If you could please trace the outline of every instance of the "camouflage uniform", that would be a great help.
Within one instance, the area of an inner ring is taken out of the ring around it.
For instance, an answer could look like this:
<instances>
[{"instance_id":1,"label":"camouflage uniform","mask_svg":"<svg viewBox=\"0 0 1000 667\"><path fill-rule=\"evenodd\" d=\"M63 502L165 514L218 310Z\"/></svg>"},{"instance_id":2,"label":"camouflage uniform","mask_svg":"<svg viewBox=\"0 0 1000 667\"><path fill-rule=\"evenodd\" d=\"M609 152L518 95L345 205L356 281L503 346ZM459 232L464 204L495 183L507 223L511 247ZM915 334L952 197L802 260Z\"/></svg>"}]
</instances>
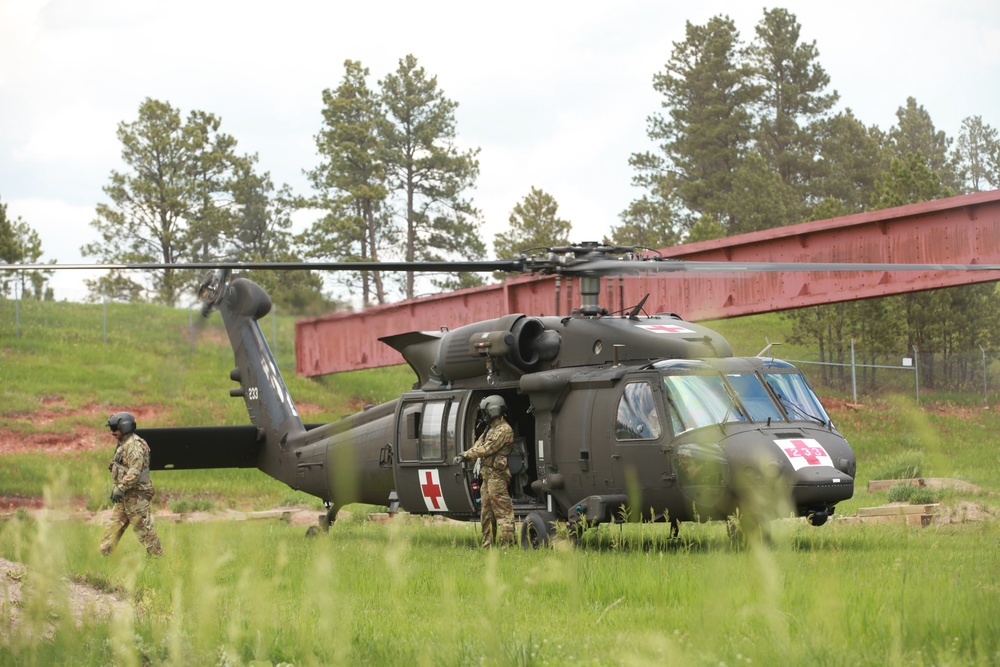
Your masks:
<instances>
[{"instance_id":1,"label":"camouflage uniform","mask_svg":"<svg viewBox=\"0 0 1000 667\"><path fill-rule=\"evenodd\" d=\"M162 555L162 548L154 527L151 509L151 501L155 492L149 473L150 451L146 442L134 432L122 437L118 444L113 460L109 465L115 488L125 492L122 500L113 504L111 515L108 521L100 548L102 553L109 556L130 524L134 524L135 535L151 555Z\"/></svg>"},{"instance_id":2,"label":"camouflage uniform","mask_svg":"<svg viewBox=\"0 0 1000 667\"><path fill-rule=\"evenodd\" d=\"M467 461L481 458L481 522L484 547L490 547L497 543L497 525L500 529L499 545L514 543L514 517L512 503L508 489L511 476L508 466L508 458L512 450L513 442L513 430L501 415L493 418L487 430L481 435L472 448L460 454Z\"/></svg>"}]
</instances>

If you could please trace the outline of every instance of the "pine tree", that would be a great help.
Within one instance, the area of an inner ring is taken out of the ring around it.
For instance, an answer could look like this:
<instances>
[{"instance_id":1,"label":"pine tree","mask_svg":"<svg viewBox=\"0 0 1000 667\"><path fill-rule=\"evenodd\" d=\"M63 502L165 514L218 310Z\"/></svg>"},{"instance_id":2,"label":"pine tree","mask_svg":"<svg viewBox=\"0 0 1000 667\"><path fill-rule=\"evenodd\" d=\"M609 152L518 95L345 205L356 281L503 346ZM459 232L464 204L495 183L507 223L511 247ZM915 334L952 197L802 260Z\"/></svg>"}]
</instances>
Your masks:
<instances>
[{"instance_id":1,"label":"pine tree","mask_svg":"<svg viewBox=\"0 0 1000 667\"><path fill-rule=\"evenodd\" d=\"M167 103L148 98L140 105L138 120L119 124L117 135L122 145L122 158L129 172L112 171L105 193L112 201L97 205L97 218L90 223L99 233L101 240L81 247L83 254L107 263L151 262L169 264L214 257L225 252L223 227L231 197L226 191L233 175L236 140L219 131L221 120L210 113L192 110L185 122L181 121L180 112ZM175 305L182 289L200 279L190 272L169 268L150 274L151 286L120 271L87 283L93 296L102 292L113 298L137 299L151 290L163 304Z\"/></svg>"},{"instance_id":2,"label":"pine tree","mask_svg":"<svg viewBox=\"0 0 1000 667\"><path fill-rule=\"evenodd\" d=\"M7 203L0 202L0 262L11 264L26 263L37 264L43 253L41 239L37 231L20 217L12 220L7 216ZM53 271L43 270L41 271L0 271L0 296L17 295L20 299L29 296L37 300L51 300L55 297L51 288L46 286ZM48 263L55 264L54 259ZM31 288L27 289L30 282Z\"/></svg>"},{"instance_id":3,"label":"pine tree","mask_svg":"<svg viewBox=\"0 0 1000 667\"><path fill-rule=\"evenodd\" d=\"M819 54L815 42L800 43L800 25L793 14L784 9L777 8L765 11L764 19L756 26L756 38L747 51L761 92L758 102L759 116L756 129L756 144L760 154L786 185L798 187L807 181L813 172L814 157L817 147L812 127L831 110L839 98L838 92L823 93L830 83L829 76L818 61Z\"/></svg>"},{"instance_id":4,"label":"pine tree","mask_svg":"<svg viewBox=\"0 0 1000 667\"><path fill-rule=\"evenodd\" d=\"M307 202L310 206L326 212L300 239L308 256L339 261L379 261L383 252L397 244L397 235L392 226L387 203L387 178L382 138L379 134L385 123L384 111L377 94L366 86L369 70L356 61L347 60L344 64L345 74L338 89L323 91L323 128L316 138L317 151L324 161L307 174L317 194ZM363 305L386 302L386 291L381 272L339 273L338 279L350 286L359 281Z\"/></svg>"},{"instance_id":5,"label":"pine tree","mask_svg":"<svg viewBox=\"0 0 1000 667\"><path fill-rule=\"evenodd\" d=\"M663 213L670 210L669 203L674 196L685 211L687 228L702 216L717 220L727 229L738 225L730 208L734 195L734 179L750 145L752 134L751 104L759 96L735 26L728 17L715 16L704 27L686 23L686 40L673 43L673 51L663 71L654 76L654 89L663 96L662 106L666 115L655 114L648 119L648 136L659 146L659 153L633 154L629 163L637 170L636 183L650 185L656 183L661 188L649 199L654 205L646 209ZM665 183L670 187L670 194L662 190Z\"/></svg>"},{"instance_id":6,"label":"pine tree","mask_svg":"<svg viewBox=\"0 0 1000 667\"><path fill-rule=\"evenodd\" d=\"M479 214L466 194L474 185L479 172L478 149L463 151L457 148L455 114L457 104L446 97L438 87L436 77L430 77L412 54L400 59L398 69L381 80L381 99L386 111L386 120L381 131L390 196L397 200L404 222L402 240L405 261L441 261L453 258L475 259L485 257L485 246L479 231ZM434 284L445 289L482 283L474 274L434 278ZM406 273L405 297L414 297L414 273Z\"/></svg>"},{"instance_id":7,"label":"pine tree","mask_svg":"<svg viewBox=\"0 0 1000 667\"><path fill-rule=\"evenodd\" d=\"M831 118L818 122L815 126L819 144L819 162L817 172L808 185L811 198L816 201L812 211L805 217L814 220L861 212L867 209L873 199L876 179L884 169L882 149L884 134L876 127L867 127L848 109ZM823 211L824 207L829 208L831 201L843 204L836 213Z\"/></svg>"},{"instance_id":8,"label":"pine tree","mask_svg":"<svg viewBox=\"0 0 1000 667\"><path fill-rule=\"evenodd\" d=\"M516 204L509 217L508 232L497 234L494 241L494 252L498 258L509 258L518 256L521 252L530 249L568 245L571 223L558 217L558 204L552 196L540 189L531 186L529 194Z\"/></svg>"},{"instance_id":9,"label":"pine tree","mask_svg":"<svg viewBox=\"0 0 1000 667\"><path fill-rule=\"evenodd\" d=\"M1000 145L997 130L984 123L981 116L977 115L963 119L960 135L957 140L953 156L953 162L958 170L963 192L976 192L1000 186L998 175L998 161L1000 161Z\"/></svg>"}]
</instances>

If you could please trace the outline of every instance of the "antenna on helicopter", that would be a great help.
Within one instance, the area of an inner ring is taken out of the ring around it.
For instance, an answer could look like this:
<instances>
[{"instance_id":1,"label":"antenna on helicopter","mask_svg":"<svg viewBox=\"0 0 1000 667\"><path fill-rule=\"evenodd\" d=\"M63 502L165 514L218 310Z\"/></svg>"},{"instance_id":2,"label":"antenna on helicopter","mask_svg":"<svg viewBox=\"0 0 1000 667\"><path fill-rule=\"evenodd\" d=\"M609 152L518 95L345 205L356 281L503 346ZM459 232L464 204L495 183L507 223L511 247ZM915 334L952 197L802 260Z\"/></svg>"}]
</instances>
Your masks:
<instances>
[{"instance_id":1,"label":"antenna on helicopter","mask_svg":"<svg viewBox=\"0 0 1000 667\"><path fill-rule=\"evenodd\" d=\"M769 352L772 347L783 344L784 343L778 342L773 342L775 343L770 342L766 336L765 340L767 344L765 348L760 351L756 356L759 357L764 357L767 352Z\"/></svg>"}]
</instances>

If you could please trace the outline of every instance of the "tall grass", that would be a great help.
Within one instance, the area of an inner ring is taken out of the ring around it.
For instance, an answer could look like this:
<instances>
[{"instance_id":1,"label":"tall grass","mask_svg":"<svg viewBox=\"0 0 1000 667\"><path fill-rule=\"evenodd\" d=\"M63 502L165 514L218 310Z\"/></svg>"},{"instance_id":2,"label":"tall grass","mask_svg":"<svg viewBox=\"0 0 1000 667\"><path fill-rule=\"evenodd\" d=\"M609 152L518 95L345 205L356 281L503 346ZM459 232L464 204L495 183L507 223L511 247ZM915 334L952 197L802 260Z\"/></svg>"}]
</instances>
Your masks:
<instances>
[{"instance_id":1,"label":"tall grass","mask_svg":"<svg viewBox=\"0 0 1000 667\"><path fill-rule=\"evenodd\" d=\"M167 556L151 560L130 533L110 560L99 556L100 525L28 518L22 512L0 521L0 556L27 564L22 602L0 606L0 664L37 665L249 664L606 665L658 664L753 665L799 662L822 665L987 665L1000 663L1000 577L997 566L1000 526L994 521L919 529L831 522L819 529L788 521L776 524L772 546L734 549L722 524L684 525L680 540L672 540L664 525L603 526L586 534L580 549L559 541L554 549L537 552L477 550L477 525L427 525L413 518L382 526L357 519L336 524L328 535L306 540L303 528L279 523L157 524ZM246 422L244 405L227 397L232 356L217 320L200 323L192 353L186 312L143 306L109 306L109 343L103 341L100 305L22 303L22 337L14 335L11 302L0 302L0 426L30 439L43 432L70 431L103 422L108 406L157 405L147 426ZM867 495L866 481L902 471L970 480L987 491L948 495L947 502L973 501L994 507L1000 483L1000 416L995 412L900 400L857 407L830 407L834 420L852 443L859 459L856 497L838 507L838 515L887 500L884 493ZM84 497L91 506L104 503L107 448L73 454L13 454L0 457L0 487L4 494L41 495L56 510ZM292 377L292 346L280 344L278 359L299 405L312 404L305 420L333 419L365 402L381 402L409 387L413 375L405 368L346 374L318 381ZM160 503L211 498L260 507L310 500L255 470L154 472ZM121 595L128 603L108 618L96 612L73 614L69 608L69 579ZM756 330L744 322L733 339L737 354L756 354L776 323ZM277 337L290 341L291 320L280 320ZM53 415L45 425L33 417L43 405Z\"/></svg>"},{"instance_id":2,"label":"tall grass","mask_svg":"<svg viewBox=\"0 0 1000 667\"><path fill-rule=\"evenodd\" d=\"M995 524L929 529L835 525L817 529L798 523L781 524L771 548L732 549L721 525L694 526L679 540L670 541L663 526L602 527L583 550L563 547L536 552L468 550L477 540L477 527L400 522L387 526L358 521L334 525L329 535L310 540L286 524L171 524L158 527L167 556L150 560L130 535L110 560L96 554L100 527L15 520L3 525L0 552L38 573L21 608L25 621L0 647L0 663L22 664L79 664L387 664L455 665L768 664L795 662L836 665L994 664L1000 657L1000 607L995 552L1000 532ZM69 572L124 594L131 606L110 620L94 618L78 628L61 602ZM47 625L53 626L51 639L40 641Z\"/></svg>"}]
</instances>

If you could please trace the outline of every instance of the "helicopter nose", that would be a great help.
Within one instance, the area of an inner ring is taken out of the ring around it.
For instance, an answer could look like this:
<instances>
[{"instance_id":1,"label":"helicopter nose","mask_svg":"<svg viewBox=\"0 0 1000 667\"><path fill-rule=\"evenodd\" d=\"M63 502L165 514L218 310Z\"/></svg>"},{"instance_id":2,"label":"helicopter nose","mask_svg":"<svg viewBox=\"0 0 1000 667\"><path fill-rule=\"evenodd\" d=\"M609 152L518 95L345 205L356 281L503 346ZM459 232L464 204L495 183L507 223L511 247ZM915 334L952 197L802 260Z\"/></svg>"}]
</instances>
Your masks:
<instances>
[{"instance_id":1,"label":"helicopter nose","mask_svg":"<svg viewBox=\"0 0 1000 667\"><path fill-rule=\"evenodd\" d=\"M854 478L846 473L832 466L819 465L803 467L795 471L792 484L792 496L794 504L799 507L828 506L852 497L854 488Z\"/></svg>"}]
</instances>

